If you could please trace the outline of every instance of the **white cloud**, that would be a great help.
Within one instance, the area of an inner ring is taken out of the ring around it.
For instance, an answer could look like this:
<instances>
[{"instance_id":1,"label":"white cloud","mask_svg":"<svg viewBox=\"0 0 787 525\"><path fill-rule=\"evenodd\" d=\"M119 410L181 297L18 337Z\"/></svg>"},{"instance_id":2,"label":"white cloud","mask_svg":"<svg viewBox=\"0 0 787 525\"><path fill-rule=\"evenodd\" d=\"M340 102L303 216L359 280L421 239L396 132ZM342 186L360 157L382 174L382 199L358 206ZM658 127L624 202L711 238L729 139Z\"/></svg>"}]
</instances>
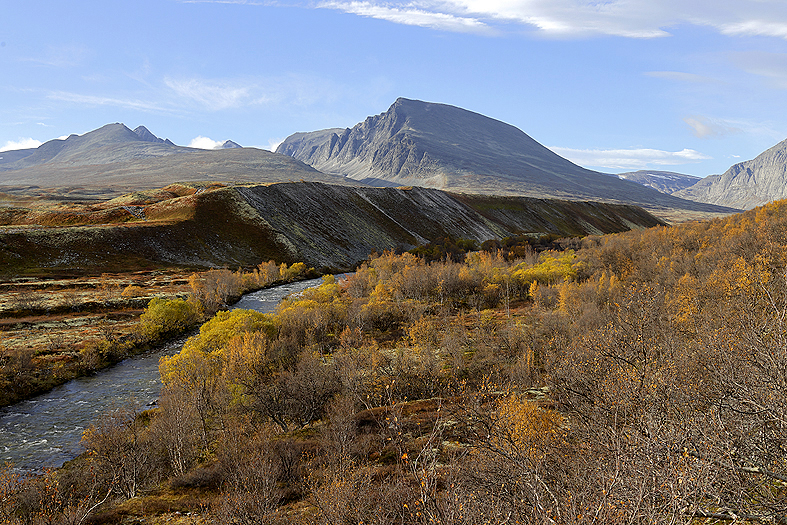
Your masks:
<instances>
[{"instance_id":1,"label":"white cloud","mask_svg":"<svg viewBox=\"0 0 787 525\"><path fill-rule=\"evenodd\" d=\"M612 149L608 150L592 149L575 149L559 147L549 147L552 151L582 166L590 166L614 169L643 169L653 166L678 165L697 162L712 158L692 149L685 149L675 152L645 148L635 149Z\"/></svg>"},{"instance_id":2,"label":"white cloud","mask_svg":"<svg viewBox=\"0 0 787 525\"><path fill-rule=\"evenodd\" d=\"M720 120L712 119L697 115L698 116L687 117L682 120L693 129L693 134L699 138L720 137L732 134L742 133L742 129L728 125L726 122Z\"/></svg>"},{"instance_id":3,"label":"white cloud","mask_svg":"<svg viewBox=\"0 0 787 525\"><path fill-rule=\"evenodd\" d=\"M453 31L492 31L501 23L521 25L548 36L561 37L580 37L598 35L609 35L633 38L650 38L668 36L670 28L683 24L711 27L723 34L733 36L748 35L767 36L787 39L787 4L781 0L674 0L414 0L397 1L383 0L349 1L333 0L316 5L370 17L379 18L399 23Z\"/></svg>"},{"instance_id":4,"label":"white cloud","mask_svg":"<svg viewBox=\"0 0 787 525\"><path fill-rule=\"evenodd\" d=\"M4 145L0 147L0 152L14 150L36 148L42 144L42 142L32 138L21 138L16 141L7 141Z\"/></svg>"},{"instance_id":5,"label":"white cloud","mask_svg":"<svg viewBox=\"0 0 787 525\"><path fill-rule=\"evenodd\" d=\"M440 30L458 32L478 32L482 33L490 31L490 27L478 19L458 16L449 13L430 11L414 7L412 4L396 7L376 4L368 1L353 1L349 2L331 1L322 3L317 6L323 8L335 9L365 17L380 19L400 24L417 26Z\"/></svg>"},{"instance_id":6,"label":"white cloud","mask_svg":"<svg viewBox=\"0 0 787 525\"><path fill-rule=\"evenodd\" d=\"M787 39L787 24L784 20L778 21L773 21L758 19L751 19L738 22L720 24L718 27L723 34L738 36L742 35L747 36L767 36Z\"/></svg>"},{"instance_id":7,"label":"white cloud","mask_svg":"<svg viewBox=\"0 0 787 525\"><path fill-rule=\"evenodd\" d=\"M200 135L193 139L191 141L188 145L188 147L208 150L219 149L224 142L225 141L215 141L207 137L204 137Z\"/></svg>"},{"instance_id":8,"label":"white cloud","mask_svg":"<svg viewBox=\"0 0 787 525\"><path fill-rule=\"evenodd\" d=\"M268 142L268 146L263 148L268 150L274 152L277 148L285 139L283 138L271 138Z\"/></svg>"}]
</instances>

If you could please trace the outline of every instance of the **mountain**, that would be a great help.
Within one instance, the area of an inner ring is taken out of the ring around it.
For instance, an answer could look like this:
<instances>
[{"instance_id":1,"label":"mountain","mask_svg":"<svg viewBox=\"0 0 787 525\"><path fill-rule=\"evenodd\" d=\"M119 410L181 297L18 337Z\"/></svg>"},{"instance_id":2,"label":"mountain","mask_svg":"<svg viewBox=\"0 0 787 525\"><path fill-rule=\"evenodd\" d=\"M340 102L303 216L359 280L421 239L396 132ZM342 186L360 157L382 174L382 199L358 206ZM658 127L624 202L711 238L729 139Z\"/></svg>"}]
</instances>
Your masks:
<instances>
[{"instance_id":1,"label":"mountain","mask_svg":"<svg viewBox=\"0 0 787 525\"><path fill-rule=\"evenodd\" d=\"M18 170L46 164L58 164L62 166L105 164L143 158L151 158L181 153L186 149L159 139L142 126L133 131L119 123L106 125L96 130L80 135L73 134L65 139L56 139L46 142L18 161L0 165L0 171Z\"/></svg>"},{"instance_id":2,"label":"mountain","mask_svg":"<svg viewBox=\"0 0 787 525\"><path fill-rule=\"evenodd\" d=\"M12 150L0 152L0 170L4 164L8 164L16 162L32 154L36 151L36 148L28 148L30 149Z\"/></svg>"},{"instance_id":3,"label":"mountain","mask_svg":"<svg viewBox=\"0 0 787 525\"><path fill-rule=\"evenodd\" d=\"M68 207L0 207L0 257L0 275L68 273L91 273L170 266L219 267L254 266L269 259L288 262L302 261L317 268L348 270L367 258L371 250L408 249L449 236L482 241L525 233L570 236L618 232L664 224L640 208L622 205L545 200L522 197L456 196L436 189L351 187L308 182L262 185L173 185L153 191L137 192L102 203Z\"/></svg>"},{"instance_id":4,"label":"mountain","mask_svg":"<svg viewBox=\"0 0 787 525\"><path fill-rule=\"evenodd\" d=\"M226 140L219 148L222 149L241 148L242 146L230 140Z\"/></svg>"},{"instance_id":5,"label":"mountain","mask_svg":"<svg viewBox=\"0 0 787 525\"><path fill-rule=\"evenodd\" d=\"M675 193L679 197L696 201L746 209L750 209L787 196L787 140L784 140L751 160L735 164L723 174L708 176L690 187Z\"/></svg>"},{"instance_id":6,"label":"mountain","mask_svg":"<svg viewBox=\"0 0 787 525\"><path fill-rule=\"evenodd\" d=\"M254 148L241 148L234 142L226 141L223 149L207 150L178 146L166 139L160 139L142 125L133 130L120 123L113 123L81 135L71 135L65 139L51 140L34 149L0 153L0 184L6 192L10 188L56 188L62 194L66 191L77 198L98 195L110 196L133 190L156 188L175 182L207 180L264 183L306 180L343 184L360 185L355 181L322 173L290 157Z\"/></svg>"},{"instance_id":7,"label":"mountain","mask_svg":"<svg viewBox=\"0 0 787 525\"><path fill-rule=\"evenodd\" d=\"M307 163L322 171L373 184L390 183L438 188L458 192L633 203L645 206L652 210L677 209L727 213L734 211L707 207L673 197L636 183L583 168L552 152L515 127L497 120L453 106L400 98L384 113L370 117L350 129L332 129L291 135L275 150Z\"/></svg>"},{"instance_id":8,"label":"mountain","mask_svg":"<svg viewBox=\"0 0 787 525\"><path fill-rule=\"evenodd\" d=\"M661 171L639 170L634 172L628 172L617 174L617 177L623 179L635 182L652 188L663 193L670 194L693 185L697 183L701 178L695 176L665 171Z\"/></svg>"},{"instance_id":9,"label":"mountain","mask_svg":"<svg viewBox=\"0 0 787 525\"><path fill-rule=\"evenodd\" d=\"M141 140L151 142L161 143L175 146L169 139L162 139L152 134L145 126L139 126L132 131L141 139Z\"/></svg>"}]
</instances>

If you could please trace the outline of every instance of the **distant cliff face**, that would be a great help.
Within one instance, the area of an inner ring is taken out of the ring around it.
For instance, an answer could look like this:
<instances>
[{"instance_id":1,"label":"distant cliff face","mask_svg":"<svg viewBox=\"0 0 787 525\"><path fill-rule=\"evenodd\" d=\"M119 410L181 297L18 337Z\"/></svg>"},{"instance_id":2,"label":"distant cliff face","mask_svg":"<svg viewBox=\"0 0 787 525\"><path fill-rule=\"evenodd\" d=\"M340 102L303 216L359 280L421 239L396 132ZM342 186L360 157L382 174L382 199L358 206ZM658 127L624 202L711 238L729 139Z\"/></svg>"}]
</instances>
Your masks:
<instances>
[{"instance_id":1,"label":"distant cliff face","mask_svg":"<svg viewBox=\"0 0 787 525\"><path fill-rule=\"evenodd\" d=\"M742 209L750 209L778 199L787 198L787 139L751 160L734 165L723 174L710 176L702 179L695 185L674 194L679 197L696 201L734 207Z\"/></svg>"},{"instance_id":2,"label":"distant cliff face","mask_svg":"<svg viewBox=\"0 0 787 525\"><path fill-rule=\"evenodd\" d=\"M515 127L488 117L452 106L399 98L385 113L370 117L350 129L331 129L308 133L298 133L289 137L278 147L277 152L292 156L324 172L341 175L375 185L403 184L437 188L457 192L632 203L650 207L698 209L698 204L683 201L639 184L583 168L552 152Z\"/></svg>"},{"instance_id":3,"label":"distant cliff face","mask_svg":"<svg viewBox=\"0 0 787 525\"><path fill-rule=\"evenodd\" d=\"M435 189L354 187L303 182L229 187L143 205L146 222L38 229L0 228L0 272L67 272L92 273L118 269L111 265L148 268L166 264L193 267L251 266L270 259L287 262L301 261L318 268L347 270L367 258L371 251L409 248L449 236L481 241L524 233L570 236L615 232L658 225L661 221L637 207L594 203L540 200L521 197L487 197L455 196Z\"/></svg>"}]
</instances>

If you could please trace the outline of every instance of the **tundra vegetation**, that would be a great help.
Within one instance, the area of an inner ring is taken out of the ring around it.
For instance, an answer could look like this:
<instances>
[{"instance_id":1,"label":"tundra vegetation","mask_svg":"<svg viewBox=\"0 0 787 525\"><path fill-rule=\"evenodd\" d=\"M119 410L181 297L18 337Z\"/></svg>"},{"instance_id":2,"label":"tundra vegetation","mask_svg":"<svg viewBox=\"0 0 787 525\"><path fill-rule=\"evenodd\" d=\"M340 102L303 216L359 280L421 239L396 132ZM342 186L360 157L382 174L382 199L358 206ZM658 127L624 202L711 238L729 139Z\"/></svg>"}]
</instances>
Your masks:
<instances>
[{"instance_id":1,"label":"tundra vegetation","mask_svg":"<svg viewBox=\"0 0 787 525\"><path fill-rule=\"evenodd\" d=\"M7 405L46 391L75 377L87 374L195 328L219 309L236 300L243 293L278 283L317 276L304 263L280 264L271 261L247 270L216 269L194 273L178 270L142 271L91 277L24 278L0 282L0 331L0 405Z\"/></svg>"},{"instance_id":2,"label":"tundra vegetation","mask_svg":"<svg viewBox=\"0 0 787 525\"><path fill-rule=\"evenodd\" d=\"M457 263L447 259L427 263L411 253L375 255L344 282L326 276L322 285L284 302L273 315L238 310L216 314L175 356L160 361L164 387L158 408L142 413L114 413L85 432L86 455L66 467L37 478L21 478L8 467L0 480L3 519L11 523L120 523L139 518L186 523L315 523L319 524L656 523L787 522L787 330L787 200L727 218L583 239L567 250L473 252Z\"/></svg>"}]
</instances>

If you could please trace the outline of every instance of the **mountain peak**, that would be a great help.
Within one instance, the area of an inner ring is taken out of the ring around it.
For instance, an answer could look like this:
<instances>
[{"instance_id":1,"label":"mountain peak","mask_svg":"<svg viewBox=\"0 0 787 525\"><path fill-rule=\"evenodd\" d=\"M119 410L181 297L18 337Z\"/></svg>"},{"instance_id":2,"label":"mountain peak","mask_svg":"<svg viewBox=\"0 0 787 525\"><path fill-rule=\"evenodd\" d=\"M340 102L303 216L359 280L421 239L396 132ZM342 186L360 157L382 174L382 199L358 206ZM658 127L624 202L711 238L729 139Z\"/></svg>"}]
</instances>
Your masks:
<instances>
[{"instance_id":1,"label":"mountain peak","mask_svg":"<svg viewBox=\"0 0 787 525\"><path fill-rule=\"evenodd\" d=\"M455 106L399 97L384 113L368 117L350 129L334 129L290 135L277 149L277 153L287 154L324 172L340 175L374 185L408 185L432 187L456 192L530 196L535 197L636 203L651 206L700 209L696 204L675 198L639 184L583 168L556 154L513 125Z\"/></svg>"},{"instance_id":2,"label":"mountain peak","mask_svg":"<svg viewBox=\"0 0 787 525\"><path fill-rule=\"evenodd\" d=\"M140 140L148 142L161 143L171 145L175 145L168 139L162 139L156 136L152 133L144 126L141 125L133 130L133 133L137 135Z\"/></svg>"},{"instance_id":3,"label":"mountain peak","mask_svg":"<svg viewBox=\"0 0 787 525\"><path fill-rule=\"evenodd\" d=\"M787 198L787 139L759 154L756 158L733 165L724 174L708 176L690 187L675 193L679 197L696 201L746 209L750 209L775 200Z\"/></svg>"},{"instance_id":4,"label":"mountain peak","mask_svg":"<svg viewBox=\"0 0 787 525\"><path fill-rule=\"evenodd\" d=\"M243 147L231 140L227 140L218 148L221 149L226 149L241 148Z\"/></svg>"}]
</instances>

